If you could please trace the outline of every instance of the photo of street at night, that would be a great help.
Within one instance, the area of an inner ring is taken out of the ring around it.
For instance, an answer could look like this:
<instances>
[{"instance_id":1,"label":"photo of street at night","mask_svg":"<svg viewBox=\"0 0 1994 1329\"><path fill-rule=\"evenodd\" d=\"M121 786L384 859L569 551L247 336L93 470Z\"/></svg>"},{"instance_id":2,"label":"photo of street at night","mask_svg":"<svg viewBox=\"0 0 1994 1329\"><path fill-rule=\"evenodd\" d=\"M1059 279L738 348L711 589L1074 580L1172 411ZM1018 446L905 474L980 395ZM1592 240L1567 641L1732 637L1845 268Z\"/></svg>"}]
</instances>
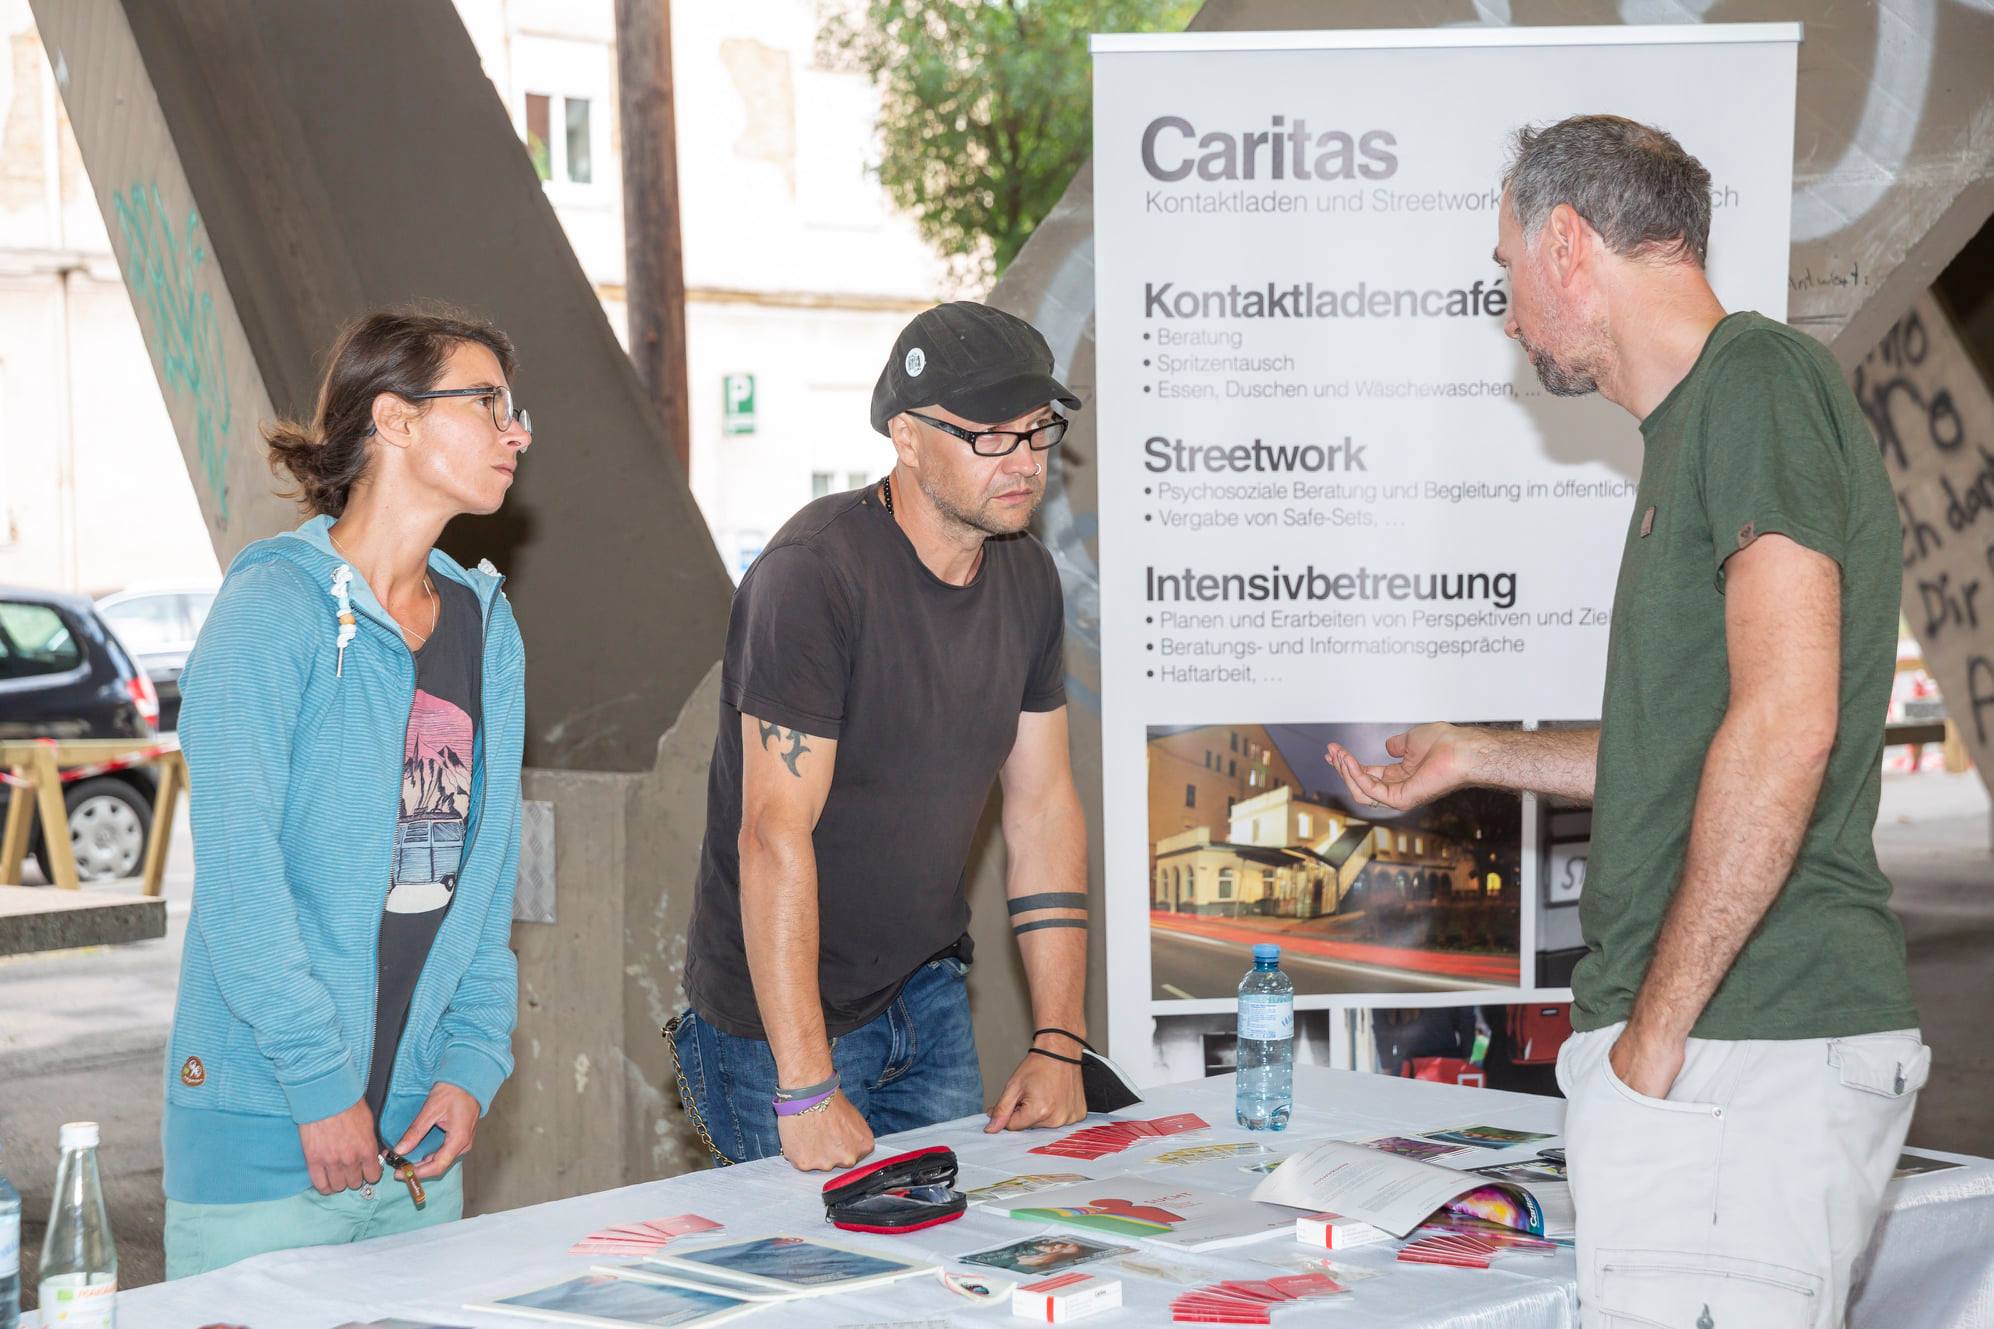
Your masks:
<instances>
[{"instance_id":1,"label":"photo of street at night","mask_svg":"<svg viewBox=\"0 0 1994 1329\"><path fill-rule=\"evenodd\" d=\"M1357 803L1324 756L1330 742L1341 744L1367 763L1388 762L1384 741L1410 724L1322 724L1152 726L1148 735L1151 988L1157 1001L1231 997L1257 943L1275 942L1298 994L1444 992L1518 985L1521 905L1521 809L1516 795L1466 789L1404 814Z\"/></svg>"}]
</instances>

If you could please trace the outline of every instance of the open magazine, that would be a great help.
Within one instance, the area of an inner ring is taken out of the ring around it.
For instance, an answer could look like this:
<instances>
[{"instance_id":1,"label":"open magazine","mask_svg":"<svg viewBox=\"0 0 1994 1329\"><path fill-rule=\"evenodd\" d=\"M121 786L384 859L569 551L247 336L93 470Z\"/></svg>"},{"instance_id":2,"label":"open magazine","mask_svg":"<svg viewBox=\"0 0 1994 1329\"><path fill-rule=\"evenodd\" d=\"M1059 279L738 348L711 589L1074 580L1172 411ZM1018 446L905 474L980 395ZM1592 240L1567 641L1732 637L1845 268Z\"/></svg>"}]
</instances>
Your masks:
<instances>
[{"instance_id":1,"label":"open magazine","mask_svg":"<svg viewBox=\"0 0 1994 1329\"><path fill-rule=\"evenodd\" d=\"M1289 1158L1252 1191L1254 1200L1330 1213L1372 1224L1403 1238L1439 1210L1461 1213L1536 1236L1558 1239L1571 1237L1576 1225L1567 1182L1502 1180L1340 1141L1329 1141Z\"/></svg>"}]
</instances>

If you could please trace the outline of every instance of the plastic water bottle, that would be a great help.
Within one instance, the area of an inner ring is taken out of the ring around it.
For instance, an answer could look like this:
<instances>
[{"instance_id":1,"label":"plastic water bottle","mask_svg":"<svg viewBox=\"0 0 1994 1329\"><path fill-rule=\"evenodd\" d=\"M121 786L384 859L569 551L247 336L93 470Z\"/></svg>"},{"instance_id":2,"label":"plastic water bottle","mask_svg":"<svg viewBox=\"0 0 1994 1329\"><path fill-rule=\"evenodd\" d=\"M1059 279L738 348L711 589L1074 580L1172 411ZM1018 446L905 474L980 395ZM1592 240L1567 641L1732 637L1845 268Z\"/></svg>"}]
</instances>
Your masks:
<instances>
[{"instance_id":1,"label":"plastic water bottle","mask_svg":"<svg viewBox=\"0 0 1994 1329\"><path fill-rule=\"evenodd\" d=\"M0 1329L18 1329L20 1276L19 1277L20 1196L4 1175L0 1173Z\"/></svg>"},{"instance_id":2,"label":"plastic water bottle","mask_svg":"<svg viewBox=\"0 0 1994 1329\"><path fill-rule=\"evenodd\" d=\"M60 1132L61 1156L39 1274L39 1294L43 1329L113 1329L116 1315L117 1255L103 1199L96 1152L100 1133L96 1122L65 1123Z\"/></svg>"},{"instance_id":3,"label":"plastic water bottle","mask_svg":"<svg viewBox=\"0 0 1994 1329\"><path fill-rule=\"evenodd\" d=\"M1293 983L1279 967L1280 947L1262 942L1253 946L1254 967L1243 978L1238 988L1238 1029L1236 1055L1236 1119L1241 1126L1256 1130L1284 1130L1292 1112L1293 1020Z\"/></svg>"}]
</instances>

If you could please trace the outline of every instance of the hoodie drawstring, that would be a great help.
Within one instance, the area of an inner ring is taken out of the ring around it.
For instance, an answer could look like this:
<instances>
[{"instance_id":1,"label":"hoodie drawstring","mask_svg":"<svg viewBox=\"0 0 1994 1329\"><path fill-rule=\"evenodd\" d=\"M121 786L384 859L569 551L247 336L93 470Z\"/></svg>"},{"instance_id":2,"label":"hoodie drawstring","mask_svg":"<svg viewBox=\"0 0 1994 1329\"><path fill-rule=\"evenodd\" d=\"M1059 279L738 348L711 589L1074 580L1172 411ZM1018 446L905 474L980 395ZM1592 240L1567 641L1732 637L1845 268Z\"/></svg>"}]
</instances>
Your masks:
<instances>
[{"instance_id":1,"label":"hoodie drawstring","mask_svg":"<svg viewBox=\"0 0 1994 1329\"><path fill-rule=\"evenodd\" d=\"M336 641L337 653L335 677L342 677L344 652L357 633L357 622L351 606L349 588L352 573L349 565L342 563L334 571L329 592L338 607L337 620L339 625Z\"/></svg>"}]
</instances>

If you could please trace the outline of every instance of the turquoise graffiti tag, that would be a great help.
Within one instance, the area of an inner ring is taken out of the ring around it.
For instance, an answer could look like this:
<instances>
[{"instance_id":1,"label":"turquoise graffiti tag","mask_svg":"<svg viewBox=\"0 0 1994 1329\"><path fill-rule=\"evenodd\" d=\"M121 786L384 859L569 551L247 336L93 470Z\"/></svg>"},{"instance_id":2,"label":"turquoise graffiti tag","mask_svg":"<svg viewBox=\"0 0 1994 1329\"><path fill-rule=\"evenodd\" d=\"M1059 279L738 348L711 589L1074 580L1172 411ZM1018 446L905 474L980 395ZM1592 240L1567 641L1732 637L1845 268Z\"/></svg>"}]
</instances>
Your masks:
<instances>
[{"instance_id":1,"label":"turquoise graffiti tag","mask_svg":"<svg viewBox=\"0 0 1994 1329\"><path fill-rule=\"evenodd\" d=\"M177 233L156 184L136 184L113 196L115 220L123 242L126 279L158 359L163 385L189 399L194 407L199 478L213 499L219 523L226 526L229 504L224 475L232 418L228 368L212 295L200 288L209 253L198 237L202 226L197 211L190 207Z\"/></svg>"}]
</instances>

